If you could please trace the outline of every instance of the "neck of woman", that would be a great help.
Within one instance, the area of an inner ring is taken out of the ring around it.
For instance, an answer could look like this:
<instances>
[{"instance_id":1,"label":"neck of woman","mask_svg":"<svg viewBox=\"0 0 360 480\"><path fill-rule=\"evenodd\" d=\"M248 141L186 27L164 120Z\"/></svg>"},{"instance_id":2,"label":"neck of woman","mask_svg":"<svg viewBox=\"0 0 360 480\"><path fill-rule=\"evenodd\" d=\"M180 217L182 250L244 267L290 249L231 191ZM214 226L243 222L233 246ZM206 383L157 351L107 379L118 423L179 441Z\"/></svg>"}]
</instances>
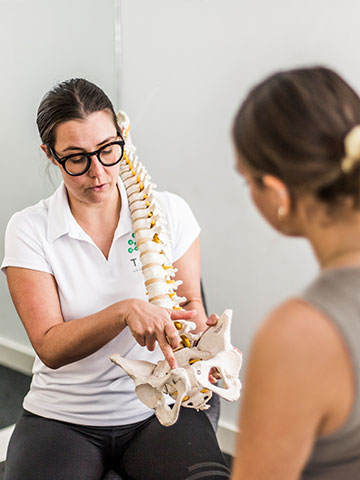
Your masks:
<instances>
[{"instance_id":1,"label":"neck of woman","mask_svg":"<svg viewBox=\"0 0 360 480\"><path fill-rule=\"evenodd\" d=\"M90 204L74 202L73 203L69 197L69 203L72 214L77 222L88 235L98 244L111 245L114 233L118 224L121 210L121 197L117 185L113 193L106 202L95 204Z\"/></svg>"},{"instance_id":2,"label":"neck of woman","mask_svg":"<svg viewBox=\"0 0 360 480\"><path fill-rule=\"evenodd\" d=\"M346 267L353 267L360 266L360 212L355 212L351 217L331 223L325 226L319 226L315 229L312 229L310 233L307 237L312 245L314 252L322 269Z\"/></svg>"}]
</instances>

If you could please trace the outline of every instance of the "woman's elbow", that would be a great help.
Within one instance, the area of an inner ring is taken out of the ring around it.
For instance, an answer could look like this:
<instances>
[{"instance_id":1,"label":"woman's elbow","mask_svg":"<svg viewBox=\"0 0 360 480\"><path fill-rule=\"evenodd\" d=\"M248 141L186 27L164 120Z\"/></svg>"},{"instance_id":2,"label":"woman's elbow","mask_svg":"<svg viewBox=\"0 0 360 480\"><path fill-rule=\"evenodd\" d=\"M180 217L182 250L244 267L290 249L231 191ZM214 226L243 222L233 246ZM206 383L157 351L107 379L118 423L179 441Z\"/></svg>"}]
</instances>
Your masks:
<instances>
[{"instance_id":1,"label":"woman's elbow","mask_svg":"<svg viewBox=\"0 0 360 480\"><path fill-rule=\"evenodd\" d=\"M37 352L39 358L44 365L49 368L53 370L56 370L60 368L65 365L65 362L62 362L60 358L58 358L54 355L49 354L45 354Z\"/></svg>"},{"instance_id":2,"label":"woman's elbow","mask_svg":"<svg viewBox=\"0 0 360 480\"><path fill-rule=\"evenodd\" d=\"M37 355L41 362L47 367L53 370L58 369L66 365L63 356L58 353L54 348L48 345L45 340L41 345L34 346Z\"/></svg>"}]
</instances>

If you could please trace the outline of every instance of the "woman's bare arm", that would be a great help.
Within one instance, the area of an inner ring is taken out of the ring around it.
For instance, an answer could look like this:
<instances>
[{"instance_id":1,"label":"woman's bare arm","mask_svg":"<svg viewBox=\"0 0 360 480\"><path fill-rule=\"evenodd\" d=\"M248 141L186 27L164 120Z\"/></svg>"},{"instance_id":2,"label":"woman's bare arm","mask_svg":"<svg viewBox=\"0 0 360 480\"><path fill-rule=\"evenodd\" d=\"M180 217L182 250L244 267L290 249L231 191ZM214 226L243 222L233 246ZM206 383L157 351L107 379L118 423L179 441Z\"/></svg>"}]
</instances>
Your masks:
<instances>
[{"instance_id":1,"label":"woman's bare arm","mask_svg":"<svg viewBox=\"0 0 360 480\"><path fill-rule=\"evenodd\" d=\"M95 352L111 340L128 325L137 342L150 350L154 348L153 343L157 341L171 367L175 365L175 361L172 349L178 346L180 339L172 321L174 319L191 319L195 312L171 312L139 299L131 299L120 301L100 311L86 317L64 322L61 311L56 282L52 275L44 272L15 267L7 267L6 274L10 293L16 309L23 323L32 344L40 359L49 367L55 369L86 357Z\"/></svg>"},{"instance_id":2,"label":"woman's bare arm","mask_svg":"<svg viewBox=\"0 0 360 480\"><path fill-rule=\"evenodd\" d=\"M330 433L340 427L345 420L352 406L354 392L351 363L341 338L333 325L322 314L300 300L291 300L273 312L256 335L248 361L248 366L243 389L238 439L232 479L241 480L297 480L311 452L316 436Z\"/></svg>"}]
</instances>

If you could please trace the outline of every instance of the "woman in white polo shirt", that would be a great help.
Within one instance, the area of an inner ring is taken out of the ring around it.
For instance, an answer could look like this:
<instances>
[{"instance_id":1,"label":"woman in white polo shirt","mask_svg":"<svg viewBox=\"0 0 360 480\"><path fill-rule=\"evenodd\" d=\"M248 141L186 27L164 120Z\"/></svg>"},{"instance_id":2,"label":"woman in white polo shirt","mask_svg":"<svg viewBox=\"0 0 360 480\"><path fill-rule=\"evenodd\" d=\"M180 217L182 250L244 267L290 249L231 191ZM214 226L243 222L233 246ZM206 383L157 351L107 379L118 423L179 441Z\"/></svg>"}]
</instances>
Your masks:
<instances>
[{"instance_id":1,"label":"woman in white polo shirt","mask_svg":"<svg viewBox=\"0 0 360 480\"><path fill-rule=\"evenodd\" d=\"M24 413L17 425L9 445L5 480L63 480L100 479L110 466L125 478L173 480L191 478L228 478L229 473L210 424L203 412L183 408L178 422L173 427L162 427L151 411L137 399L132 380L108 359L115 351L128 358L157 361L165 356L172 367L176 363L171 349L179 344L179 337L172 320L176 318L191 319L197 323L199 332L205 328L207 319L200 298L200 266L199 227L188 205L179 196L157 191L157 198L167 218L172 239L170 256L184 282L177 292L188 297L187 312L169 312L146 301L145 287L137 250L130 252L128 243L134 236L125 189L118 175L123 143L111 101L99 87L83 79L72 79L58 85L45 95L39 107L37 121L43 150L51 162L60 169L64 181L52 196L15 214L7 226L3 265L13 302L37 354L30 391L24 399ZM83 172L73 175L67 170L65 159L76 152L88 156ZM102 151L112 143L117 153L111 165L102 163Z\"/></svg>"}]
</instances>

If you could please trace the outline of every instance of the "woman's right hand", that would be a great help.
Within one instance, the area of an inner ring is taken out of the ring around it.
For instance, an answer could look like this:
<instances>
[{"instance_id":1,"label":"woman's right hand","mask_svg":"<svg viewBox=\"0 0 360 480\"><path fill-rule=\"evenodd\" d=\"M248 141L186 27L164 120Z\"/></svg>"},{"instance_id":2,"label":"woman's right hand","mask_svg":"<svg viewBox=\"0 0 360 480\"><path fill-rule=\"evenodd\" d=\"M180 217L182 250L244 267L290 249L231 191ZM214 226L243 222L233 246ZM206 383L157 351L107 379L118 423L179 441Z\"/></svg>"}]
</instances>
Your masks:
<instances>
[{"instance_id":1,"label":"woman's right hand","mask_svg":"<svg viewBox=\"0 0 360 480\"><path fill-rule=\"evenodd\" d=\"M160 307L139 299L133 298L122 301L124 310L122 316L124 326L128 326L132 334L139 345L144 346L150 351L155 350L155 344L157 341L171 369L177 367L173 349L177 348L181 340L173 321L176 320L189 320L196 315L196 311L192 310L188 311L184 310L171 310Z\"/></svg>"}]
</instances>

